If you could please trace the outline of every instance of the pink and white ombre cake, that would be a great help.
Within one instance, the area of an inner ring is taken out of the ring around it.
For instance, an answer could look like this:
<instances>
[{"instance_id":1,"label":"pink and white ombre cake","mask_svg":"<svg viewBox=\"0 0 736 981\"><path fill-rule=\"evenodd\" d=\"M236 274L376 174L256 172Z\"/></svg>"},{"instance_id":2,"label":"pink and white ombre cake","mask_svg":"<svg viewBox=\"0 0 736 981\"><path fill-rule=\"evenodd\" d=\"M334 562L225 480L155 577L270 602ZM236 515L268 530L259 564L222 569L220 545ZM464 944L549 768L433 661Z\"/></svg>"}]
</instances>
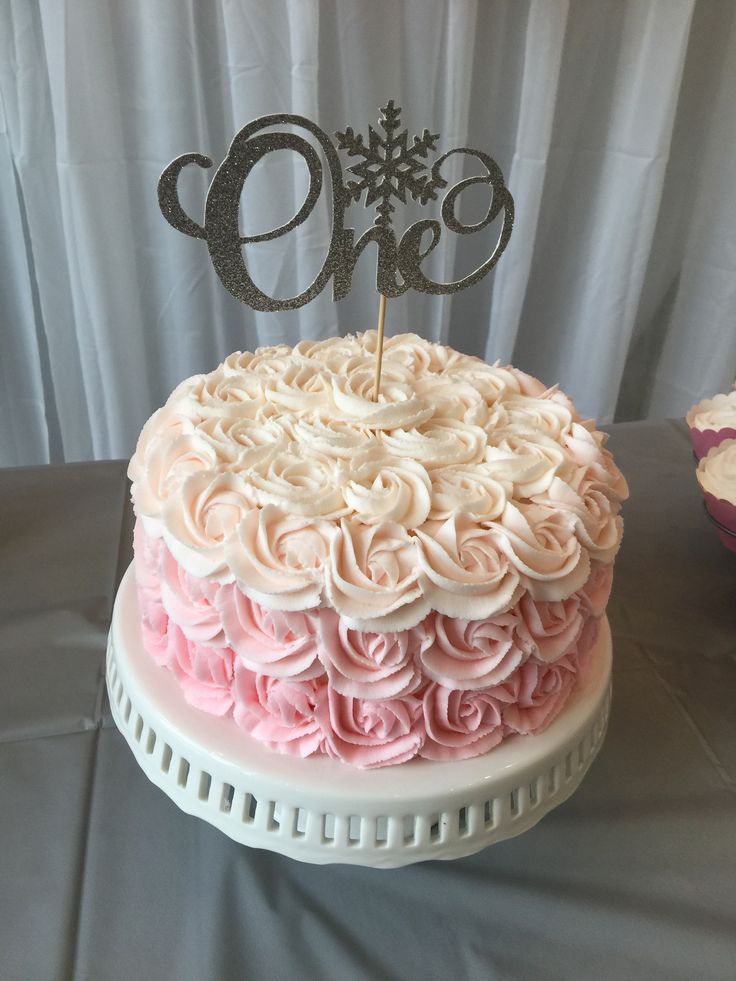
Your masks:
<instances>
[{"instance_id":1,"label":"pink and white ombre cake","mask_svg":"<svg viewBox=\"0 0 736 981\"><path fill-rule=\"evenodd\" d=\"M204 712L233 718L242 731L279 754L326 754L358 768L402 764L413 759L455 760L487 753L509 736L540 732L562 711L572 690L584 683L586 664L607 604L622 527L619 511L628 489L598 431L578 414L566 395L509 366L491 365L408 333L386 340L380 396L372 402L376 334L367 334L233 354L213 372L185 380L145 425L129 469L136 515L135 566L144 646L153 659L178 679L184 699Z\"/></svg>"}]
</instances>

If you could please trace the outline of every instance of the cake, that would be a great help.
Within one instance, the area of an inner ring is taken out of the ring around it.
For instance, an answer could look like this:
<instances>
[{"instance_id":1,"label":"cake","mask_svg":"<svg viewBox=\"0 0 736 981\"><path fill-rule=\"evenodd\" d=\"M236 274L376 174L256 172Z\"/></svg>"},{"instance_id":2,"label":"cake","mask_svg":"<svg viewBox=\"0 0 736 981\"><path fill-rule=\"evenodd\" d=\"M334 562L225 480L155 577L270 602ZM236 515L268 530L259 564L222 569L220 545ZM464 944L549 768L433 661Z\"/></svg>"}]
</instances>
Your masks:
<instances>
[{"instance_id":1,"label":"cake","mask_svg":"<svg viewBox=\"0 0 736 981\"><path fill-rule=\"evenodd\" d=\"M512 367L484 362L409 333L386 339L379 399L373 401L376 334L372 333L233 353L214 371L184 380L144 426L129 468L135 514L135 569L143 645L152 659L176 678L186 701L215 717L231 716L240 731L276 752L306 757L321 753L358 768L404 764L415 758L450 761L488 753L505 738L541 732L564 708L569 695L582 683L610 592L614 559L620 544L626 484L592 421L582 419L567 396Z\"/></svg>"}]
</instances>

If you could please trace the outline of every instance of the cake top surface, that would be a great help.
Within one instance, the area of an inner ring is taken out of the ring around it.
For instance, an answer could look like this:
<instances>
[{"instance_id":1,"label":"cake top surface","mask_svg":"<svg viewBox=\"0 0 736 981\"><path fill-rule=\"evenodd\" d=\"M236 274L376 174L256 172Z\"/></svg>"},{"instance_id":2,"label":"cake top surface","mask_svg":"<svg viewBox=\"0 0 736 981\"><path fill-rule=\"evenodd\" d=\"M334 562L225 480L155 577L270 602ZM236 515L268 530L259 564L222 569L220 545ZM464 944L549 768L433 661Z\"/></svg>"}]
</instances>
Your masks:
<instances>
[{"instance_id":1,"label":"cake top surface","mask_svg":"<svg viewBox=\"0 0 736 981\"><path fill-rule=\"evenodd\" d=\"M466 619L489 617L509 609L525 591L540 600L565 600L588 578L592 561L611 562L621 539L620 503L628 495L625 483L593 422L581 418L567 396L510 366L491 365L410 333L386 339L380 395L373 402L376 333L235 352L211 373L186 379L145 425L129 467L135 509L149 536L163 537L170 552L190 575L222 582L236 580L244 593L268 608L295 612L329 604L359 629L390 631L411 628L431 610Z\"/></svg>"}]
</instances>

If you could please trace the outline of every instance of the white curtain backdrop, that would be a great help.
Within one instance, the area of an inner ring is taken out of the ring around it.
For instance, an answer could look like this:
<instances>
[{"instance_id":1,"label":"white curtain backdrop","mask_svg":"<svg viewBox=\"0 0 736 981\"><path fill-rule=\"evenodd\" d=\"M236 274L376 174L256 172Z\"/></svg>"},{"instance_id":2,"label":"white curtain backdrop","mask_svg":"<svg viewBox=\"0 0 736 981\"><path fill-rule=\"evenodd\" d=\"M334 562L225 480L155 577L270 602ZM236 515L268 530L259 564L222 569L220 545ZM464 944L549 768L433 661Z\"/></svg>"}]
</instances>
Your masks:
<instances>
[{"instance_id":1,"label":"white curtain backdrop","mask_svg":"<svg viewBox=\"0 0 736 981\"><path fill-rule=\"evenodd\" d=\"M156 202L157 177L172 157L194 150L222 161L233 135L255 116L275 112L301 112L330 132L350 125L362 133L390 97L400 105L410 134L427 127L441 134L440 149L469 144L497 158L515 199L517 217L511 243L495 271L479 285L451 298L410 294L389 303L389 332L410 328L485 358L509 360L570 392L584 412L602 421L682 414L697 398L731 386L736 369L736 9L733 0L265 0L0 0L0 465L129 456L143 421L184 376L212 368L232 350L372 327L377 313L373 251L360 258L350 296L334 305L330 285L310 306L282 314L254 313L228 295L216 277L204 242L179 234L163 220ZM323 260L329 238L328 209L322 200L308 221L286 238L247 248L256 283L285 297L307 286ZM306 178L301 160L282 150L259 165L246 186L240 220L248 234L286 222L302 200ZM471 237L443 233L436 272L456 278L474 268L493 246L495 228ZM201 221L209 173L184 173L181 188L189 213ZM354 204L347 221L361 230L372 214Z\"/></svg>"}]
</instances>

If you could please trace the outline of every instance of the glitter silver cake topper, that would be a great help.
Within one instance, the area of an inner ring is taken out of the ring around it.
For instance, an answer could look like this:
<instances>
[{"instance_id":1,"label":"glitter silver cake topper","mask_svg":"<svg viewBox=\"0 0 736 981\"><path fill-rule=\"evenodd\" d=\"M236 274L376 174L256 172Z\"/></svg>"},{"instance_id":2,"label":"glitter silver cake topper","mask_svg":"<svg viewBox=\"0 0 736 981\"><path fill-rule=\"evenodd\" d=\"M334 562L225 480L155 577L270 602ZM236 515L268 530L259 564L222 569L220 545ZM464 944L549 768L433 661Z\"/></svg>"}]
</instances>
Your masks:
<instances>
[{"instance_id":1,"label":"glitter silver cake topper","mask_svg":"<svg viewBox=\"0 0 736 981\"><path fill-rule=\"evenodd\" d=\"M427 294L451 294L479 282L495 265L509 241L514 219L514 202L496 162L484 152L464 147L446 150L429 169L426 161L440 137L426 129L409 144L408 130L400 130L400 110L391 100L380 112L381 135L369 125L367 142L350 127L336 134L337 148L322 129L306 117L289 114L266 115L249 123L235 136L227 156L214 175L206 199L204 222L201 226L186 214L178 198L178 178L183 168L192 163L205 170L213 166L212 158L194 152L177 157L163 172L158 182L158 199L163 216L177 230L206 241L215 270L226 289L239 300L260 312L298 309L321 293L331 277L333 300L344 298L351 289L353 270L364 248L373 241L377 246L376 286L380 296L374 401L379 395L386 298L396 298L411 288ZM310 133L323 153L329 172L332 196L332 232L325 262L312 283L299 295L278 300L257 288L249 273L242 246L280 238L307 220L319 199L324 182L324 166L313 144L293 132L273 131L276 126L289 126ZM475 271L455 282L435 282L421 271L422 262L439 244L443 226L435 219L421 219L408 227L398 240L393 227L394 201L405 204L408 196L425 207L449 184L440 172L445 161L456 153L473 157L483 165L485 173L460 180L445 193L440 208L445 228L460 235L481 231L503 212L501 231L493 252ZM288 222L266 233L244 236L239 233L240 198L246 181L254 166L272 151L289 149L303 158L309 173L309 186L303 204ZM474 184L487 184L492 192L485 218L467 226L456 217L456 204L462 192ZM373 225L355 241L355 229L345 226L345 212L352 203L359 202L364 193L366 208L378 202ZM338 150L362 159L346 169L355 177L345 183ZM430 235L429 244L421 247L426 232Z\"/></svg>"},{"instance_id":2,"label":"glitter silver cake topper","mask_svg":"<svg viewBox=\"0 0 736 981\"><path fill-rule=\"evenodd\" d=\"M190 164L209 169L214 161L203 155L191 152L178 157L163 171L158 186L159 205L164 216L172 226L185 234L206 240L213 264L222 283L237 299L259 311L295 310L314 299L333 278L333 300L341 299L350 291L353 271L363 249L374 240L378 249L376 283L378 292L391 299L400 296L410 288L429 294L450 294L477 283L493 268L509 241L515 209L499 166L484 152L463 147L448 150L429 168L426 161L440 137L426 129L410 143L407 130L400 130L400 109L391 101L381 111L379 123L383 136L369 125L367 142L350 127L336 134L337 148L324 131L306 117L288 114L267 115L250 122L235 137L226 158L216 172L207 194L204 224L199 225L185 213L179 201L177 183L182 169ZM312 283L299 295L282 299L271 298L256 286L249 273L242 246L280 238L304 222L310 216L325 183L323 163L311 142L291 132L261 132L284 125L309 132L325 155L332 190L332 235L323 266ZM483 165L485 173L460 180L445 193L440 208L445 228L460 235L481 231L503 211L501 233L492 254L473 272L456 282L434 282L421 271L421 263L439 244L442 226L435 218L416 221L398 239L392 225L396 201L406 204L407 194L421 205L428 205L448 183L441 173L443 163L456 153L473 157ZM243 237L239 232L240 195L251 170L266 154L287 148L301 156L309 171L309 188L300 209L288 222L266 233ZM466 226L456 216L457 199L464 190L474 184L487 184L493 193L484 219ZM345 227L345 210L364 195L366 208L378 202L373 225L355 241L355 229ZM362 160L346 168L354 178L345 183L338 150ZM430 233L430 243L422 249L424 234Z\"/></svg>"}]
</instances>

